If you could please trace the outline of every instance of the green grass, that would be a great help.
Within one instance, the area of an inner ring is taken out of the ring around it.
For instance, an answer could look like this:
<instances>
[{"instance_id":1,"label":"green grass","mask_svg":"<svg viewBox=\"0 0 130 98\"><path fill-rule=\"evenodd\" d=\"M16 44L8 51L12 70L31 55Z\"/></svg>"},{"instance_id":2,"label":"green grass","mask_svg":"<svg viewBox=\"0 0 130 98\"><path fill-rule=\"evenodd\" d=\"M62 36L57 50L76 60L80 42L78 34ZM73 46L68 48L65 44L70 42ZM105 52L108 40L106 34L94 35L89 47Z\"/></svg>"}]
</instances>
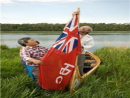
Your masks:
<instances>
[{"instance_id":1,"label":"green grass","mask_svg":"<svg viewBox=\"0 0 130 98\"><path fill-rule=\"evenodd\" d=\"M77 89L77 91L70 94L67 90L59 91L53 91L51 95L49 96L45 96L45 91L38 88L38 86L31 79L27 74L23 73L23 66L20 62L19 51L20 47L16 48L9 48L5 45L1 45L1 72L1 98L130 98L130 59L129 61L130 53L130 48L122 47L116 48L118 47L104 47L94 52L94 54L98 56L101 60L101 64L95 73L89 77L85 79L84 83Z\"/></svg>"},{"instance_id":2,"label":"green grass","mask_svg":"<svg viewBox=\"0 0 130 98\"><path fill-rule=\"evenodd\" d=\"M1 33L40 33L51 34L55 34L63 32L64 31L1 31ZM112 32L117 33L130 33L130 31L92 31L95 33L114 33Z\"/></svg>"}]
</instances>

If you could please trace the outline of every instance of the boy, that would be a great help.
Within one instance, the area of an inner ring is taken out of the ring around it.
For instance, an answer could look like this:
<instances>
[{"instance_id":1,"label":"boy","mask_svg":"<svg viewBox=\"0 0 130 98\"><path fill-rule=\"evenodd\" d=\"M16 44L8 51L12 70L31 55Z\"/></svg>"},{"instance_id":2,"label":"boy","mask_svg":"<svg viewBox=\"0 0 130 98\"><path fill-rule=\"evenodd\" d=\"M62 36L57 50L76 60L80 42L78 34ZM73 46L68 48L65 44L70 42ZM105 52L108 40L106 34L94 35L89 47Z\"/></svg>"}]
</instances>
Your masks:
<instances>
[{"instance_id":1,"label":"boy","mask_svg":"<svg viewBox=\"0 0 130 98\"><path fill-rule=\"evenodd\" d=\"M26 63L26 68L27 66L28 73L32 79L37 81L38 83L38 73L39 75L38 68L38 64L39 64L43 63L39 60L48 52L48 48L46 48L42 46L38 46L39 42L29 37L24 37L26 38L22 38L18 40L18 43L23 46L24 46L20 51L20 56L25 63Z\"/></svg>"}]
</instances>

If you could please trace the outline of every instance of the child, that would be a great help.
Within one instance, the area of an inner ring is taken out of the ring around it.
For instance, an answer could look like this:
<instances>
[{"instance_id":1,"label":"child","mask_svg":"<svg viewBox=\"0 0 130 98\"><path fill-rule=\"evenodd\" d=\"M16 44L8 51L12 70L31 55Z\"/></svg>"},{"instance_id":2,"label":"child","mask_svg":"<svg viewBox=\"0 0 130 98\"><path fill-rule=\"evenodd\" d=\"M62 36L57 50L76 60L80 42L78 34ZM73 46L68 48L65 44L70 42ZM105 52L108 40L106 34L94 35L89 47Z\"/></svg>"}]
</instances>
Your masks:
<instances>
[{"instance_id":1,"label":"child","mask_svg":"<svg viewBox=\"0 0 130 98\"><path fill-rule=\"evenodd\" d=\"M46 48L42 46L38 46L39 42L29 37L24 37L26 38L22 38L18 40L18 43L23 46L24 46L20 51L20 56L25 63L26 63L26 67L28 71L28 73L32 79L37 81L38 83L38 73L39 75L38 68L38 64L39 64L43 63L39 60L48 52L48 48Z\"/></svg>"}]
</instances>

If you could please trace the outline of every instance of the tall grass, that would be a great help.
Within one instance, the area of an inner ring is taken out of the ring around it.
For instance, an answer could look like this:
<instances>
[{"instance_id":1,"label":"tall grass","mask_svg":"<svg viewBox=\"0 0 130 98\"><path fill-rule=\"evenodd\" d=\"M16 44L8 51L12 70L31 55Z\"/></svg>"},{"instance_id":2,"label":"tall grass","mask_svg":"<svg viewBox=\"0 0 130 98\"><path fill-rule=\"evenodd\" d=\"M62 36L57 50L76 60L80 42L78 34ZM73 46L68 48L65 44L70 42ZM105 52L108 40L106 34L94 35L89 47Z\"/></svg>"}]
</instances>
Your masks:
<instances>
[{"instance_id":1,"label":"tall grass","mask_svg":"<svg viewBox=\"0 0 130 98\"><path fill-rule=\"evenodd\" d=\"M66 90L58 91L53 91L51 95L49 96L45 96L45 91L41 89L39 89L35 82L33 82L29 76L23 72L23 66L20 62L19 51L20 48L8 48L7 46L3 45L0 47L1 49L1 76L1 97L4 98L130 98L130 72L129 74L130 68L130 58L129 60L130 54L130 48L122 47L116 48L118 47L104 47L94 52L94 54L98 56L101 60L101 64L98 69L94 74L89 77L85 79L84 83L78 88L76 92L71 93L70 94L66 88Z\"/></svg>"}]
</instances>

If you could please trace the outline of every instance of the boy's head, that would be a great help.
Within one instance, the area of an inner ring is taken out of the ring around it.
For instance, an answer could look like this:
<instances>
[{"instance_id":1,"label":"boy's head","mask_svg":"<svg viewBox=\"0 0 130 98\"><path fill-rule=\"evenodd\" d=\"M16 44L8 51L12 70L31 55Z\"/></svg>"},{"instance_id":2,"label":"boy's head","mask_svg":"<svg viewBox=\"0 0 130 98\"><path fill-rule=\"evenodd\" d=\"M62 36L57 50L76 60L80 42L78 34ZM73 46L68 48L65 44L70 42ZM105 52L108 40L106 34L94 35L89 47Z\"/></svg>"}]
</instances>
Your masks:
<instances>
[{"instance_id":1,"label":"boy's head","mask_svg":"<svg viewBox=\"0 0 130 98\"><path fill-rule=\"evenodd\" d=\"M25 37L18 40L18 42L19 44L25 47L26 46L35 46L39 44L39 42L34 40L35 39L33 39L29 37Z\"/></svg>"}]
</instances>

